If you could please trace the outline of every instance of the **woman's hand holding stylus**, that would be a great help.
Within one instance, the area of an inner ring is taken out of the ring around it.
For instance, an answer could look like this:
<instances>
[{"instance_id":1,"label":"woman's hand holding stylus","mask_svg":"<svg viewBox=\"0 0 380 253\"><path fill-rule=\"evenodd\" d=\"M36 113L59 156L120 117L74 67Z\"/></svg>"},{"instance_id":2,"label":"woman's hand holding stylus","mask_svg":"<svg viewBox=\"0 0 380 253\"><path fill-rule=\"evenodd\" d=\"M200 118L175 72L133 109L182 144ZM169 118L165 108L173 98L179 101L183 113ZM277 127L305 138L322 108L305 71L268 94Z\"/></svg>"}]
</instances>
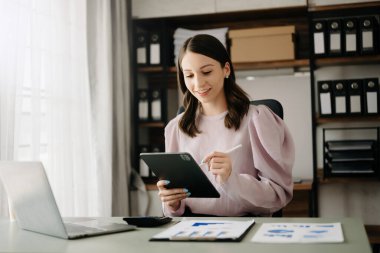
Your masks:
<instances>
[{"instance_id":1,"label":"woman's hand holding stylus","mask_svg":"<svg viewBox=\"0 0 380 253\"><path fill-rule=\"evenodd\" d=\"M204 161L208 166L209 170L212 174L216 176L216 180L219 184L223 183L227 181L231 173L232 169L231 159L227 153L219 152L215 151L205 157Z\"/></svg>"},{"instance_id":2,"label":"woman's hand holding stylus","mask_svg":"<svg viewBox=\"0 0 380 253\"><path fill-rule=\"evenodd\" d=\"M232 164L230 156L230 154L241 148L242 147L241 143L233 148L224 152L219 152L215 151L208 155L202 160L201 164L205 163L208 164L209 171L215 175L216 176L216 180L218 183L222 183L226 182L231 174L232 168Z\"/></svg>"}]
</instances>

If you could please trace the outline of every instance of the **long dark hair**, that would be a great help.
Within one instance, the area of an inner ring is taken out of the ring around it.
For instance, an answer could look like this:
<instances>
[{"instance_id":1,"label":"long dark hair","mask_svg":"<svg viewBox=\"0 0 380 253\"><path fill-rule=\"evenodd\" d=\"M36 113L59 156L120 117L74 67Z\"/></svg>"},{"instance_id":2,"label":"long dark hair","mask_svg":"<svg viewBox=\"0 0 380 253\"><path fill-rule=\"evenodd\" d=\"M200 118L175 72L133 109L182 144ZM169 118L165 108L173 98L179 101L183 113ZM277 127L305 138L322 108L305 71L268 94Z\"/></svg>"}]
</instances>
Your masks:
<instances>
[{"instance_id":1,"label":"long dark hair","mask_svg":"<svg viewBox=\"0 0 380 253\"><path fill-rule=\"evenodd\" d=\"M223 44L216 38L210 35L200 34L186 40L179 52L177 67L177 74L178 84L183 94L184 94L183 103L185 110L179 124L180 129L189 136L194 137L200 132L196 123L196 118L199 105L199 101L188 90L185 83L181 62L186 52L191 52L204 55L213 59L219 62L222 68L223 68L227 62L230 66L230 73L229 77L224 79L224 91L226 98L228 112L224 119L225 127L239 129L242 118L248 113L250 101L247 94L236 84L235 75L232 63L228 53Z\"/></svg>"}]
</instances>

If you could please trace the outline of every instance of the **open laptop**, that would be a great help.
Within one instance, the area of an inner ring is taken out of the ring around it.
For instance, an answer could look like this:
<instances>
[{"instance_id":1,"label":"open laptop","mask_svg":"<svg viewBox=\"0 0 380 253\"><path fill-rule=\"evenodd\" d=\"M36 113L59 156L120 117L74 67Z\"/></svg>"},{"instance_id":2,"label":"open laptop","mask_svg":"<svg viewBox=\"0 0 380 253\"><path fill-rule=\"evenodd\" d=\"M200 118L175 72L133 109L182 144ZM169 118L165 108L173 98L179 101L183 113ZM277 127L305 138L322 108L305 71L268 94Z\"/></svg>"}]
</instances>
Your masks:
<instances>
[{"instance_id":1,"label":"open laptop","mask_svg":"<svg viewBox=\"0 0 380 253\"><path fill-rule=\"evenodd\" d=\"M136 226L119 223L113 223L107 222L105 218L90 218L78 219L72 218L70 222L64 223L55 200L53 193L43 166L41 162L28 162L0 161L0 177L6 190L11 203L18 226L23 229L48 235L66 239L74 239L91 236L134 230Z\"/></svg>"}]
</instances>

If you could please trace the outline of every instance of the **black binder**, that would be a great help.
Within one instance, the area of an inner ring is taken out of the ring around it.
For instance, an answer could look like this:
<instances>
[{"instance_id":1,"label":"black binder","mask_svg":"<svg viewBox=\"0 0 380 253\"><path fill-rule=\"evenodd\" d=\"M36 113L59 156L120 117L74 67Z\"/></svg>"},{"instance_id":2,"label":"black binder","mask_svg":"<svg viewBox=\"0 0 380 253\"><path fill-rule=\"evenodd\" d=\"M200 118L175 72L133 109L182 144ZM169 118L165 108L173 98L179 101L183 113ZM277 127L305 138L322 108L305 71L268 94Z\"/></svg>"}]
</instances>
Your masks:
<instances>
[{"instance_id":1,"label":"black binder","mask_svg":"<svg viewBox=\"0 0 380 253\"><path fill-rule=\"evenodd\" d=\"M326 27L325 21L321 20L314 20L313 23L313 39L314 51L314 55L321 56L326 55L326 30L325 25Z\"/></svg>"},{"instance_id":2,"label":"black binder","mask_svg":"<svg viewBox=\"0 0 380 253\"><path fill-rule=\"evenodd\" d=\"M151 111L150 109L151 115L151 120L156 121L161 121L162 119L162 101L161 90L157 89L152 89L150 92L150 103Z\"/></svg>"},{"instance_id":3,"label":"black binder","mask_svg":"<svg viewBox=\"0 0 380 253\"><path fill-rule=\"evenodd\" d=\"M333 20L329 20L328 23L328 51L329 55L340 55L342 52L342 33L341 24L340 20L335 19Z\"/></svg>"},{"instance_id":4,"label":"black binder","mask_svg":"<svg viewBox=\"0 0 380 253\"><path fill-rule=\"evenodd\" d=\"M378 36L378 27L377 21L375 17L365 17L359 19L360 25L360 43L361 53L364 54L370 54L375 53L377 52Z\"/></svg>"},{"instance_id":5,"label":"black binder","mask_svg":"<svg viewBox=\"0 0 380 253\"><path fill-rule=\"evenodd\" d=\"M369 78L363 80L364 84L363 83L364 89L364 110L365 114L371 114L376 115L374 114L379 114L380 105L379 90L380 90L378 78Z\"/></svg>"},{"instance_id":6,"label":"black binder","mask_svg":"<svg viewBox=\"0 0 380 253\"><path fill-rule=\"evenodd\" d=\"M148 49L147 34L145 31L139 30L141 31L137 31L136 38L136 63L139 65L147 65L148 63Z\"/></svg>"},{"instance_id":7,"label":"black binder","mask_svg":"<svg viewBox=\"0 0 380 253\"><path fill-rule=\"evenodd\" d=\"M333 101L334 107L333 114L338 115L346 115L347 113L347 94L346 83L342 80L336 80L338 81L333 81L333 86L332 84L333 90Z\"/></svg>"},{"instance_id":8,"label":"black binder","mask_svg":"<svg viewBox=\"0 0 380 253\"><path fill-rule=\"evenodd\" d=\"M149 101L148 90L144 89L139 89L138 92L138 117L140 121L145 121L149 120Z\"/></svg>"},{"instance_id":9,"label":"black binder","mask_svg":"<svg viewBox=\"0 0 380 253\"><path fill-rule=\"evenodd\" d=\"M330 81L318 81L318 94L319 108L320 116L332 116L333 111L332 88L332 82Z\"/></svg>"},{"instance_id":10,"label":"black binder","mask_svg":"<svg viewBox=\"0 0 380 253\"><path fill-rule=\"evenodd\" d=\"M354 79L356 80L346 80L346 86L348 89L348 96L349 94L348 105L349 103L348 110L349 114L354 115L359 115L363 113L363 84L362 80L358 79Z\"/></svg>"},{"instance_id":11,"label":"black binder","mask_svg":"<svg viewBox=\"0 0 380 253\"><path fill-rule=\"evenodd\" d=\"M343 50L345 55L355 55L359 53L358 46L358 31L357 22L356 18L347 18L342 21L343 31Z\"/></svg>"},{"instance_id":12,"label":"black binder","mask_svg":"<svg viewBox=\"0 0 380 253\"><path fill-rule=\"evenodd\" d=\"M150 65L160 65L161 63L161 37L159 32L151 32L150 35L149 54L150 62L149 60Z\"/></svg>"}]
</instances>

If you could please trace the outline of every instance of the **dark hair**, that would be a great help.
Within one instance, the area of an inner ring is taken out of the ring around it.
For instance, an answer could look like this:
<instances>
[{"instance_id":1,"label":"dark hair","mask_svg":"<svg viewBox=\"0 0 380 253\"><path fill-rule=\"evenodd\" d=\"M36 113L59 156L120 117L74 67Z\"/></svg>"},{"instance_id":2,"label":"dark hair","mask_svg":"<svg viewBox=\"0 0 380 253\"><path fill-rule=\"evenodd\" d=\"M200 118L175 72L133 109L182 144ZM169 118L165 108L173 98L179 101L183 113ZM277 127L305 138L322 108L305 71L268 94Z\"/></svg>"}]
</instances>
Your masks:
<instances>
[{"instance_id":1,"label":"dark hair","mask_svg":"<svg viewBox=\"0 0 380 253\"><path fill-rule=\"evenodd\" d=\"M204 55L213 59L219 62L222 68L223 68L228 61L230 68L230 73L229 78L224 78L224 91L226 98L228 112L224 119L225 127L239 129L242 118L248 113L250 101L247 94L236 84L234 71L231 60L227 51L222 43L216 38L210 35L200 34L186 40L179 52L177 67L177 74L178 84L181 90L184 95L183 100L185 111L179 123L180 129L189 136L194 137L200 132L196 124L196 118L199 105L197 98L192 95L188 90L185 83L181 62L186 52L191 52Z\"/></svg>"}]
</instances>

